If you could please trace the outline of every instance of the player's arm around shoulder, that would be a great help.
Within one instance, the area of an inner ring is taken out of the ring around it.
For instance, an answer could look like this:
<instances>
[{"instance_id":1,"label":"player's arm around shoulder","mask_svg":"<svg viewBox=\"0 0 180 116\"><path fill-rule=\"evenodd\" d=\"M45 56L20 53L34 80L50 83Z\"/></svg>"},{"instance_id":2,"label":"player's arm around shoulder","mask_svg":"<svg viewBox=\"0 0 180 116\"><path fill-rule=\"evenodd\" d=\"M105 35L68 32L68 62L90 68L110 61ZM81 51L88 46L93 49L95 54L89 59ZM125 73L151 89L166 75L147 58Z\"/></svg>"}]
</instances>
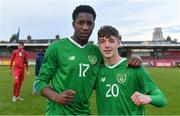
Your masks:
<instances>
[{"instance_id":1,"label":"player's arm around shoulder","mask_svg":"<svg viewBox=\"0 0 180 116\"><path fill-rule=\"evenodd\" d=\"M127 67L134 67L132 68L140 67L142 65L142 61L140 56L136 55L132 55L128 57L128 60Z\"/></svg>"}]
</instances>

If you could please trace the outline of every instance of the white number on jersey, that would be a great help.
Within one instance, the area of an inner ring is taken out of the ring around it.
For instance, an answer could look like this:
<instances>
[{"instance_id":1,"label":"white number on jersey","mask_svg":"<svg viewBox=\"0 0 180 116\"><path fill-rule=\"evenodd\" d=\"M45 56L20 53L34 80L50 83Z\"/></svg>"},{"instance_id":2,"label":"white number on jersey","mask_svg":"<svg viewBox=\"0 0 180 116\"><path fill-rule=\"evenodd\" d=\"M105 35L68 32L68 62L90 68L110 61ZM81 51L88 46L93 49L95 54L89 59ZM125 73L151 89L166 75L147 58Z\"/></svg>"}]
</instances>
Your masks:
<instances>
[{"instance_id":1,"label":"white number on jersey","mask_svg":"<svg viewBox=\"0 0 180 116\"><path fill-rule=\"evenodd\" d=\"M110 84L106 84L106 86L108 89L106 93L106 97L108 98L109 97L117 97L119 94L119 89L117 84L113 84L112 87Z\"/></svg>"},{"instance_id":2,"label":"white number on jersey","mask_svg":"<svg viewBox=\"0 0 180 116\"><path fill-rule=\"evenodd\" d=\"M89 68L89 64L84 64L80 63L79 66L79 76L82 77L86 77L86 73Z\"/></svg>"}]
</instances>

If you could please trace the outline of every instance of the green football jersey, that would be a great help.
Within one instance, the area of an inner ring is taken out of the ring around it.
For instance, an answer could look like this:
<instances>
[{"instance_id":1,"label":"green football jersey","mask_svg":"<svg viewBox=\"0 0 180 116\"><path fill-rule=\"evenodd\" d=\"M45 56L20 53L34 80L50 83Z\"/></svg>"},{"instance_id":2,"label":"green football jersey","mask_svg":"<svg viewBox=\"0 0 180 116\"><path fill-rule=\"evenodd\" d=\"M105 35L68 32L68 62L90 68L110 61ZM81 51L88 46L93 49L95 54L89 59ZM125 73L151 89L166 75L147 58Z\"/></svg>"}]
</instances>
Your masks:
<instances>
[{"instance_id":1,"label":"green football jersey","mask_svg":"<svg viewBox=\"0 0 180 116\"><path fill-rule=\"evenodd\" d=\"M139 106L136 105L132 102L131 97L135 91L138 91L142 93L147 93L157 88L157 87L143 67L137 68L132 68L126 67L127 63L127 60L125 57L116 64L112 66L109 66L105 64L100 68L96 85L96 96L97 102L98 114L103 115L140 115L144 114L144 110L143 105Z\"/></svg>"},{"instance_id":2,"label":"green football jersey","mask_svg":"<svg viewBox=\"0 0 180 116\"><path fill-rule=\"evenodd\" d=\"M48 101L48 105L46 114L50 115L52 114L56 115L61 114L61 115L70 114L78 115L79 114L90 114L89 103L89 99L92 93L95 83L99 69L99 66L102 60L102 57L97 46L93 45L92 43L88 43L84 46L81 46L75 42L75 41L70 38L65 38L57 41L51 44L48 48L45 54L44 60L38 77L39 77L36 81L36 87L39 92L45 87L49 85L49 82L51 85L53 90L61 94L64 91L68 89L74 90L76 93L72 103L69 105L62 105L50 100Z\"/></svg>"}]
</instances>

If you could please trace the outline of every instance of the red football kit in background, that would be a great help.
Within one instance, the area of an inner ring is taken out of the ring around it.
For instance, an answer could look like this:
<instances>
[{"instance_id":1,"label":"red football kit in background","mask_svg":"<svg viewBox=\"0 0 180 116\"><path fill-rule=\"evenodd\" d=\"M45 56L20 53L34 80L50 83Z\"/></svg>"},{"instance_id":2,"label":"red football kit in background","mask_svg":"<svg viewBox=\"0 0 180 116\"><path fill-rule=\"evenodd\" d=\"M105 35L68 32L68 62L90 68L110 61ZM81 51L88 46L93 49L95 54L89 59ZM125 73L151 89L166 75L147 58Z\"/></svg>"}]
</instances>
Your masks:
<instances>
[{"instance_id":1,"label":"red football kit in background","mask_svg":"<svg viewBox=\"0 0 180 116\"><path fill-rule=\"evenodd\" d=\"M26 69L28 72L28 52L27 52L24 50L19 48L15 50L14 50L11 57L10 68L11 70L12 68L13 63L15 60L14 67L14 86L13 95L17 97L19 96L22 83L24 79L24 65L26 65Z\"/></svg>"}]
</instances>

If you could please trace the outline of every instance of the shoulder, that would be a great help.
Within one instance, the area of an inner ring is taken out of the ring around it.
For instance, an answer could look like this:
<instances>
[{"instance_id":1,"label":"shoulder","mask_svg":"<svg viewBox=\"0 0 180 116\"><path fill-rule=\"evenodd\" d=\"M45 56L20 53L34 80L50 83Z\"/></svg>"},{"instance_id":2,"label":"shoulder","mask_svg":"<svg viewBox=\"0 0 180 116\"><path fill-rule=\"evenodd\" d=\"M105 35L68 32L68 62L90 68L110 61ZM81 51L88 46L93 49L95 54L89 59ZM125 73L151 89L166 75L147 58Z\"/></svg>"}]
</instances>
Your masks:
<instances>
[{"instance_id":1,"label":"shoulder","mask_svg":"<svg viewBox=\"0 0 180 116\"><path fill-rule=\"evenodd\" d=\"M88 42L88 46L89 46L94 49L98 49L99 51L98 45L92 42Z\"/></svg>"},{"instance_id":2,"label":"shoulder","mask_svg":"<svg viewBox=\"0 0 180 116\"><path fill-rule=\"evenodd\" d=\"M57 40L51 43L48 47L46 51L46 53L52 52L59 51L66 42L67 44L68 38L63 38L59 40Z\"/></svg>"},{"instance_id":3,"label":"shoulder","mask_svg":"<svg viewBox=\"0 0 180 116\"><path fill-rule=\"evenodd\" d=\"M88 48L93 52L94 52L100 56L101 56L101 53L100 53L98 45L93 43L94 42L88 42Z\"/></svg>"},{"instance_id":4,"label":"shoulder","mask_svg":"<svg viewBox=\"0 0 180 116\"><path fill-rule=\"evenodd\" d=\"M16 49L12 51L12 55L18 54L18 49Z\"/></svg>"},{"instance_id":5,"label":"shoulder","mask_svg":"<svg viewBox=\"0 0 180 116\"><path fill-rule=\"evenodd\" d=\"M28 53L28 51L24 50L24 53Z\"/></svg>"},{"instance_id":6,"label":"shoulder","mask_svg":"<svg viewBox=\"0 0 180 116\"><path fill-rule=\"evenodd\" d=\"M17 53L18 51L18 49L16 49L12 51L14 52L12 53Z\"/></svg>"},{"instance_id":7,"label":"shoulder","mask_svg":"<svg viewBox=\"0 0 180 116\"><path fill-rule=\"evenodd\" d=\"M59 46L59 44L62 44L68 41L68 38L66 37L64 38L62 38L58 40L56 40L49 45L50 46Z\"/></svg>"},{"instance_id":8,"label":"shoulder","mask_svg":"<svg viewBox=\"0 0 180 116\"><path fill-rule=\"evenodd\" d=\"M28 54L28 51L24 50L23 51L24 54Z\"/></svg>"},{"instance_id":9,"label":"shoulder","mask_svg":"<svg viewBox=\"0 0 180 116\"><path fill-rule=\"evenodd\" d=\"M95 54L98 58L98 60L102 63L103 63L103 59L101 53L100 53L98 45L93 43L94 42L89 42L88 44L88 48L91 52L91 53Z\"/></svg>"},{"instance_id":10,"label":"shoulder","mask_svg":"<svg viewBox=\"0 0 180 116\"><path fill-rule=\"evenodd\" d=\"M135 71L133 72L139 76L137 77L141 77L143 75L148 75L148 71L142 66L139 66L141 67L131 68Z\"/></svg>"},{"instance_id":11,"label":"shoulder","mask_svg":"<svg viewBox=\"0 0 180 116\"><path fill-rule=\"evenodd\" d=\"M94 47L98 48L98 44L95 43L91 41L89 41L88 44Z\"/></svg>"}]
</instances>

